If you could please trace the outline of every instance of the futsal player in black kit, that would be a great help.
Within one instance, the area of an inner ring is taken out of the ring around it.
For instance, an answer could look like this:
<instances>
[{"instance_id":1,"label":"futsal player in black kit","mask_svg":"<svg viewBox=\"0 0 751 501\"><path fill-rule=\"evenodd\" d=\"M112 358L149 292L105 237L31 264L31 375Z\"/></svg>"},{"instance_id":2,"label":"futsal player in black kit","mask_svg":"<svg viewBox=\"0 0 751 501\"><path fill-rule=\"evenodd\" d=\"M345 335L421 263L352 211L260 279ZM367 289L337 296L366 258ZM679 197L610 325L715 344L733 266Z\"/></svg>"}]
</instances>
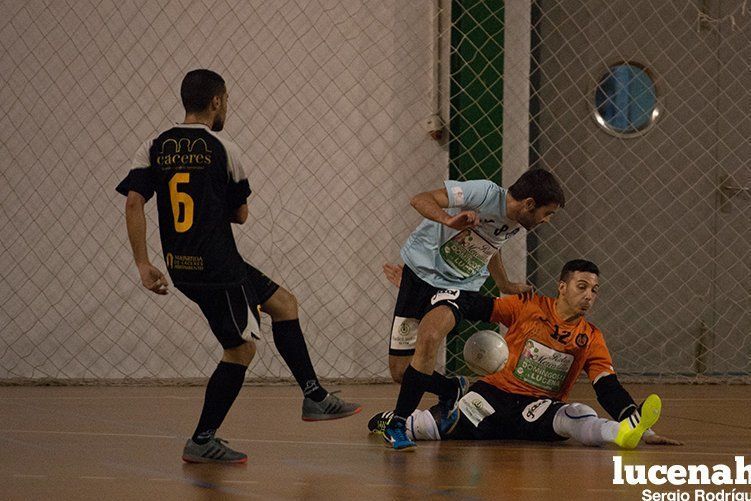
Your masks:
<instances>
[{"instance_id":1,"label":"futsal player in black kit","mask_svg":"<svg viewBox=\"0 0 751 501\"><path fill-rule=\"evenodd\" d=\"M223 129L227 110L227 91L223 78L212 70L199 69L188 72L182 81L181 94L186 119L144 143L136 154L129 174L115 189L126 197L126 215L127 231L142 284L156 294L167 294L168 281L161 271L150 262L146 244L145 203L156 193L160 234L165 263L175 287L198 305L224 350L222 358L209 380L200 419L193 435L186 443L182 458L188 462L242 463L248 460L246 455L229 447L215 435L242 387L246 370L256 351L254 338L259 334L259 310L271 316L274 343L304 393L302 419L308 421L335 419L352 415L360 411L360 404L348 403L323 389L316 376L299 323L296 297L242 259L237 249L230 223L243 224L248 216L246 201L251 192L237 146L214 133Z\"/></svg>"}]
</instances>

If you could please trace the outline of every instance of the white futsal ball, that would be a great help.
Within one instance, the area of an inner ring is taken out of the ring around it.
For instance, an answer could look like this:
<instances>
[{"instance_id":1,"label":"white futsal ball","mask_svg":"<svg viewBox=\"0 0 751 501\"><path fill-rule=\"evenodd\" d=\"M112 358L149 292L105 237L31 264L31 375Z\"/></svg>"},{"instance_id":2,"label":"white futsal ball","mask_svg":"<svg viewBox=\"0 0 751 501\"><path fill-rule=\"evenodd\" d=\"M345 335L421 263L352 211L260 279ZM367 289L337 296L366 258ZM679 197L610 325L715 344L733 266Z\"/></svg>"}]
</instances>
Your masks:
<instances>
[{"instance_id":1,"label":"white futsal ball","mask_svg":"<svg viewBox=\"0 0 751 501\"><path fill-rule=\"evenodd\" d=\"M480 375L485 375L494 373L502 369L506 362L509 354L507 345L504 339L499 333L489 330L480 330L468 338L464 346L463 353L465 362L471 370Z\"/></svg>"}]
</instances>

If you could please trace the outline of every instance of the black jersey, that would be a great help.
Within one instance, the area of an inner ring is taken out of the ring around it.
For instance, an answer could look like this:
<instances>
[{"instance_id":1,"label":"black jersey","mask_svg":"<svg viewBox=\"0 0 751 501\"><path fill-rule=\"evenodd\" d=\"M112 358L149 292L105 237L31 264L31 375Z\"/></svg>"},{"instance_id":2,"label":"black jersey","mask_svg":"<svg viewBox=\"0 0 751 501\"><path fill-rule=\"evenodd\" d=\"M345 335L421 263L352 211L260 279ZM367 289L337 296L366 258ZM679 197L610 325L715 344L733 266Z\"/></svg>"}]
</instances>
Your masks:
<instances>
[{"instance_id":1,"label":"black jersey","mask_svg":"<svg viewBox=\"0 0 751 501\"><path fill-rule=\"evenodd\" d=\"M245 278L246 267L237 249L231 227L230 218L237 208L244 204L251 191L240 158L239 151L233 143L219 138L207 127L201 124L179 124L144 143L136 154L129 174L115 189L126 197L129 191L137 191L147 200L156 192L160 234L164 258L171 278L176 286L224 286L239 283Z\"/></svg>"}]
</instances>

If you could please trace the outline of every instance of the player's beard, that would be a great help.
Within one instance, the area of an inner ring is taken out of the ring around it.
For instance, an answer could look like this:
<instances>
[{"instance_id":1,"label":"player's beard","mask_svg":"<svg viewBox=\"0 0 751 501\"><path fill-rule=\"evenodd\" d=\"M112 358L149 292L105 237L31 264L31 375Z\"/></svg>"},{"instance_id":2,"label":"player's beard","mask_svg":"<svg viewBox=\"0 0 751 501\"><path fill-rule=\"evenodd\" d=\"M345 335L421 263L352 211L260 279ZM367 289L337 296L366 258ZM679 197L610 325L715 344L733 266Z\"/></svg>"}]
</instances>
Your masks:
<instances>
[{"instance_id":1,"label":"player's beard","mask_svg":"<svg viewBox=\"0 0 751 501\"><path fill-rule=\"evenodd\" d=\"M217 132L223 130L224 122L224 120L221 116L217 115L214 119L213 124L212 122L211 130Z\"/></svg>"},{"instance_id":2,"label":"player's beard","mask_svg":"<svg viewBox=\"0 0 751 501\"><path fill-rule=\"evenodd\" d=\"M525 213L521 214L518 221L520 225L524 228L529 231L533 229L537 224L534 218L534 212Z\"/></svg>"}]
</instances>

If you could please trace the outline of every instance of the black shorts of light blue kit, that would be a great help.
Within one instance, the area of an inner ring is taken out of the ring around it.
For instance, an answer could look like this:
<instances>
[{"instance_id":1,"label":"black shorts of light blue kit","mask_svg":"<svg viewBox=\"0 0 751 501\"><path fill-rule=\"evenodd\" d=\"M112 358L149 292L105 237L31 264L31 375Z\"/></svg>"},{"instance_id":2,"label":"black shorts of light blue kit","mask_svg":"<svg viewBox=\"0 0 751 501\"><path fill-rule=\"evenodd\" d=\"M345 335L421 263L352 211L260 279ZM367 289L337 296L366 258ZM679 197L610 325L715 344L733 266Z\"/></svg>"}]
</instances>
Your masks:
<instances>
[{"instance_id":1,"label":"black shorts of light blue kit","mask_svg":"<svg viewBox=\"0 0 751 501\"><path fill-rule=\"evenodd\" d=\"M566 403L555 399L514 394L505 392L490 384L480 380L471 385L467 393L460 403L460 409L469 407L469 412L462 412L459 421L453 431L444 439L459 440L498 440L561 441L567 439L555 433L553 426L553 420L557 411ZM480 395L482 400L475 396Z\"/></svg>"},{"instance_id":2,"label":"black shorts of light blue kit","mask_svg":"<svg viewBox=\"0 0 751 501\"><path fill-rule=\"evenodd\" d=\"M208 322L212 332L225 350L237 347L251 339L251 332L245 333L248 326L248 311L252 312L257 326L260 322L259 308L278 290L279 286L264 274L254 267L246 263L246 277L237 284L225 286L206 286L181 284L176 287L191 300L198 305Z\"/></svg>"},{"instance_id":3,"label":"black shorts of light blue kit","mask_svg":"<svg viewBox=\"0 0 751 501\"><path fill-rule=\"evenodd\" d=\"M406 264L403 269L399 292L397 297L392 324L392 334L390 339L389 354L399 356L410 356L414 354L414 343L417 336L411 336L411 342L406 343L397 339L400 335L400 326L405 325L405 321L412 322L413 325L420 321L429 311L440 306L448 306L454 315L457 324L464 320L489 322L493 310L494 298L475 291L457 290L451 290L434 287L417 276ZM401 333L409 330L408 325Z\"/></svg>"}]
</instances>

